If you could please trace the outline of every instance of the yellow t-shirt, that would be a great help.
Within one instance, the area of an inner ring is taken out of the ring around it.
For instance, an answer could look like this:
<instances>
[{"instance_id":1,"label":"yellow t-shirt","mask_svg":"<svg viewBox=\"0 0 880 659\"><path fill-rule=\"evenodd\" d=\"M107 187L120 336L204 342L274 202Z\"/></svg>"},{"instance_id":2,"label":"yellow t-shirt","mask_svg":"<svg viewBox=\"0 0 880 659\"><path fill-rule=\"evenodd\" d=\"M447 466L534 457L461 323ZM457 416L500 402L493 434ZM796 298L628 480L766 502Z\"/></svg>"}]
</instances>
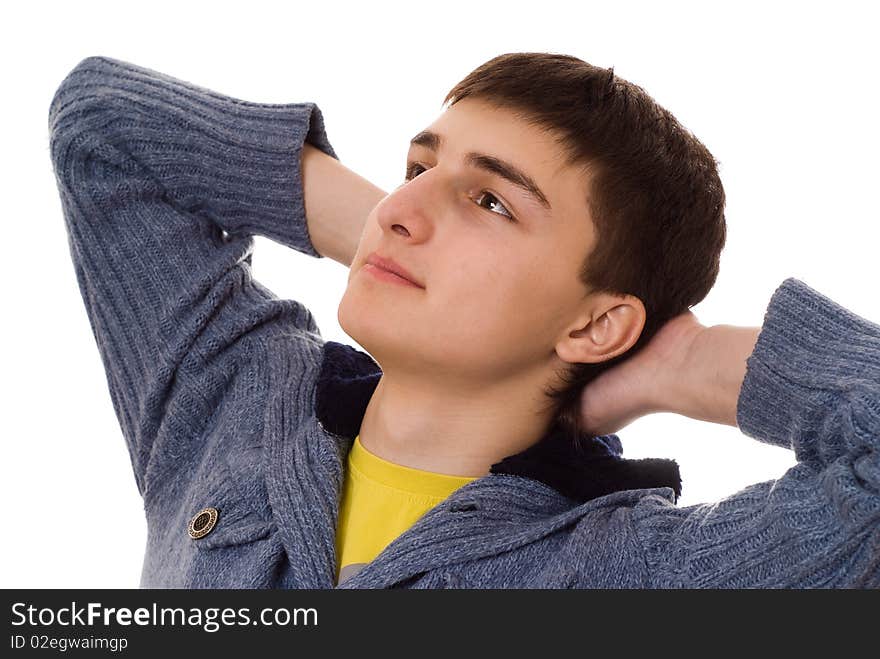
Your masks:
<instances>
[{"instance_id":1,"label":"yellow t-shirt","mask_svg":"<svg viewBox=\"0 0 880 659\"><path fill-rule=\"evenodd\" d=\"M477 478L455 476L425 471L395 464L370 453L361 443L358 435L355 439L348 457L336 537L337 583L350 577L375 558L384 548L416 522L422 515L449 496L452 492Z\"/></svg>"}]
</instances>

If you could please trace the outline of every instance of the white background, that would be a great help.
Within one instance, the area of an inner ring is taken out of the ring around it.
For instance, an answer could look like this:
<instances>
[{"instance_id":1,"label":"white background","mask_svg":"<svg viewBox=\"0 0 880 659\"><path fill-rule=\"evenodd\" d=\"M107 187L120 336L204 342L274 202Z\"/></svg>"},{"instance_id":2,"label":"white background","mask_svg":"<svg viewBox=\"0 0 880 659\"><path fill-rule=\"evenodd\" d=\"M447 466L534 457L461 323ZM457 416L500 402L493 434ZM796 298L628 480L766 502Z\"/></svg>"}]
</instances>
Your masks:
<instances>
[{"instance_id":1,"label":"white background","mask_svg":"<svg viewBox=\"0 0 880 659\"><path fill-rule=\"evenodd\" d=\"M446 92L476 66L505 51L548 51L575 55L642 86L693 131L719 160L727 197L728 238L716 287L694 311L704 324L760 325L771 294L786 277L794 276L864 317L880 322L877 252L878 199L878 22L866 9L871 3L738 3L721 10L712 3L473 2L401 3L187 3L154 1L147 3L95 2L6 4L2 10L2 79L3 285L0 505L2 516L0 587L138 587L146 535L141 502L73 270L48 148L47 115L52 94L65 75L85 56L104 55L125 60L243 99L261 102L315 101L324 113L329 136L342 162L388 191L401 182L408 138L435 120ZM620 432L627 457L675 457L683 475L682 506L717 500L754 482L777 478L794 463L792 452L757 442L734 429L661 413L641 419ZM313 311L325 339L352 343L335 321L348 270L329 259L311 259L258 236L254 266L257 277L279 296L300 299Z\"/></svg>"}]
</instances>

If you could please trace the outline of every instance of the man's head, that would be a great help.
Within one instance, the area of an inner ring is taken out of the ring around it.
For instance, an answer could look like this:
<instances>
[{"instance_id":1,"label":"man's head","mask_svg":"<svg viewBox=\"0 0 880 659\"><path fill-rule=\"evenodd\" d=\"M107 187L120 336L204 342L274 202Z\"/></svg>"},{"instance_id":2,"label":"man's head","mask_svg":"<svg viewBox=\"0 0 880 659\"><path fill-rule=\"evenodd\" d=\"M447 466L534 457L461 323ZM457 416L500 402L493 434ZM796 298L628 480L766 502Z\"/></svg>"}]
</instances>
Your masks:
<instances>
[{"instance_id":1,"label":"man's head","mask_svg":"<svg viewBox=\"0 0 880 659\"><path fill-rule=\"evenodd\" d=\"M498 56L474 70L447 94L448 108L410 144L405 182L380 202L368 217L338 312L339 324L387 370L404 371L458 388L464 396L512 381L539 383L534 393L570 431L579 432L577 403L582 386L644 345L664 322L702 300L714 284L725 239L724 194L713 157L705 147L639 87L574 57L543 53L517 53ZM378 278L365 265L374 251L401 264L423 287L409 287Z\"/></svg>"}]
</instances>

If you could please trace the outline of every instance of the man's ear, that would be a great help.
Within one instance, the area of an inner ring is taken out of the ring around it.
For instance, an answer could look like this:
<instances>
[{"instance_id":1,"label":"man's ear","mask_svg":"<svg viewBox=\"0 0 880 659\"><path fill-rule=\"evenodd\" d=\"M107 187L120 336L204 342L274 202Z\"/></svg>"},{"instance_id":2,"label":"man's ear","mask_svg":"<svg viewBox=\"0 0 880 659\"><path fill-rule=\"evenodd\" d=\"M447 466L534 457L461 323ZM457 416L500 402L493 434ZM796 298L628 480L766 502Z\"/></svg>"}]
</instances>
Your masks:
<instances>
[{"instance_id":1,"label":"man's ear","mask_svg":"<svg viewBox=\"0 0 880 659\"><path fill-rule=\"evenodd\" d=\"M629 350L636 342L640 336L646 320L646 314L644 306L640 299L632 295L620 296L605 295L598 299L592 299L588 310L580 315L576 321L566 329L566 335L557 342L555 349L560 359L570 363L600 363L611 359Z\"/></svg>"}]
</instances>

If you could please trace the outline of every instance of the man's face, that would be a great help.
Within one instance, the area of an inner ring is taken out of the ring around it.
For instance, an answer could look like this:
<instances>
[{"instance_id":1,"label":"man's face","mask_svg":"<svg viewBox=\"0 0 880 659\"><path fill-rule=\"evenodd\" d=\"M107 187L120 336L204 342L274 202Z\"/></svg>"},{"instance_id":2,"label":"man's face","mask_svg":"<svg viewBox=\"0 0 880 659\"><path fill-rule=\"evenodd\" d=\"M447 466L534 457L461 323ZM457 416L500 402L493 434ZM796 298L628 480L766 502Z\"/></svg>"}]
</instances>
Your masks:
<instances>
[{"instance_id":1,"label":"man's face","mask_svg":"<svg viewBox=\"0 0 880 659\"><path fill-rule=\"evenodd\" d=\"M501 379L538 374L554 360L556 343L565 337L588 292L578 280L578 270L595 237L586 204L586 171L564 166L562 151L550 137L510 112L468 97L447 109L426 130L440 137L439 145L423 139L409 147L407 166L409 180L385 197L370 213L349 271L347 288L338 308L338 321L346 333L372 354L387 373L392 368L470 386L486 386ZM472 152L508 163L527 176L545 198L546 205L524 188L492 172L469 163L466 155ZM383 280L364 265L373 252L394 260L425 287L419 288Z\"/></svg>"}]
</instances>

